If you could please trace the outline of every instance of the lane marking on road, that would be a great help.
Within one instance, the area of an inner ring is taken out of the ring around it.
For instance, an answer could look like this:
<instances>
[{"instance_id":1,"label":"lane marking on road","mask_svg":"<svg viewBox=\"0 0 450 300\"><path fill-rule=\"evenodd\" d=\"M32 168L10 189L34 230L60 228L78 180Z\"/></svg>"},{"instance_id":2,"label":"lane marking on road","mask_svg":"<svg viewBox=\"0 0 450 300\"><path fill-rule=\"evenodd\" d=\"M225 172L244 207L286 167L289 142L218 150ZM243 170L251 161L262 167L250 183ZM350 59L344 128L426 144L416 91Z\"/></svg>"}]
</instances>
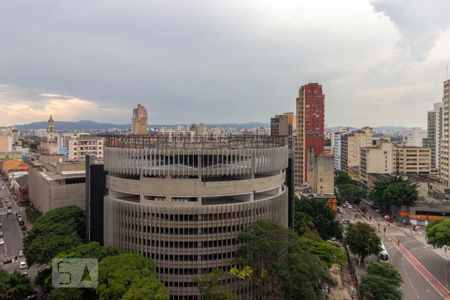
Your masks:
<instances>
[{"instance_id":1,"label":"lane marking on road","mask_svg":"<svg viewBox=\"0 0 450 300\"><path fill-rule=\"evenodd\" d=\"M413 254L409 252L409 250L404 246L398 244L398 240L392 236L391 241L394 247L404 255L404 256L411 264L422 276L426 280L427 280L432 287L441 295L442 295L445 300L450 300L450 293L448 289L437 279L428 270L417 258L415 258Z\"/></svg>"},{"instance_id":2,"label":"lane marking on road","mask_svg":"<svg viewBox=\"0 0 450 300\"><path fill-rule=\"evenodd\" d=\"M402 267L404 271L406 277L409 283L412 288L413 291L416 295L419 300L420 298L420 296L415 288L415 287L410 279L410 278L406 270L403 259L402 261Z\"/></svg>"}]
</instances>

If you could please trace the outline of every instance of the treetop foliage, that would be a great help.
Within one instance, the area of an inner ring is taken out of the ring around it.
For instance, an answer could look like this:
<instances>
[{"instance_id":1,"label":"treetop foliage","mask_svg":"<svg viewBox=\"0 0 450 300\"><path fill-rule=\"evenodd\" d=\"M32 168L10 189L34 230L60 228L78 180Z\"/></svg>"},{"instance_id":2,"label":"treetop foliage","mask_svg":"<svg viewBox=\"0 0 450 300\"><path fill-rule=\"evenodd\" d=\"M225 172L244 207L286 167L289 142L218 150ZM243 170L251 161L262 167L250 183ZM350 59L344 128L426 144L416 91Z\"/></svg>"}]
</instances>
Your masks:
<instances>
[{"instance_id":1,"label":"treetop foliage","mask_svg":"<svg viewBox=\"0 0 450 300\"><path fill-rule=\"evenodd\" d=\"M346 236L345 237L345 242L349 247L351 252L359 256L362 260L370 254L378 254L381 250L381 241L374 228L366 223L358 222L355 224L349 224Z\"/></svg>"},{"instance_id":2,"label":"treetop foliage","mask_svg":"<svg viewBox=\"0 0 450 300\"><path fill-rule=\"evenodd\" d=\"M363 299L372 300L384 299L389 300L401 300L401 293L400 288L402 281L401 275L399 273L391 264L387 263L373 262L368 265L367 273L362 276L360 287L361 294Z\"/></svg>"},{"instance_id":3,"label":"treetop foliage","mask_svg":"<svg viewBox=\"0 0 450 300\"><path fill-rule=\"evenodd\" d=\"M298 223L295 224L296 229L298 228L300 234L306 230L311 229L310 225L312 220L314 227L322 238L322 239L327 240L333 237L341 238L341 234L338 221L334 221L335 213L328 207L326 199L315 199L303 197L295 200L295 219ZM299 212L303 214L296 214Z\"/></svg>"},{"instance_id":4,"label":"treetop foliage","mask_svg":"<svg viewBox=\"0 0 450 300\"><path fill-rule=\"evenodd\" d=\"M84 236L84 212L78 206L66 206L68 207L59 208L49 211L37 219L28 235L24 239L24 253L29 266L35 263L46 264L60 252L66 250L70 249L82 243Z\"/></svg>"},{"instance_id":5,"label":"treetop foliage","mask_svg":"<svg viewBox=\"0 0 450 300\"><path fill-rule=\"evenodd\" d=\"M428 243L436 247L440 248L446 246L450 246L450 218L441 218L443 219L436 220L431 222L427 225L426 230L427 239Z\"/></svg>"},{"instance_id":6,"label":"treetop foliage","mask_svg":"<svg viewBox=\"0 0 450 300\"><path fill-rule=\"evenodd\" d=\"M121 299L163 300L169 299L168 293L166 288L158 279L154 271L153 262L139 254L135 253L125 253L117 255L105 257L99 264L99 284L97 289L97 293L100 299L116 300Z\"/></svg>"},{"instance_id":7,"label":"treetop foliage","mask_svg":"<svg viewBox=\"0 0 450 300\"><path fill-rule=\"evenodd\" d=\"M4 300L8 300L25 299L34 292L31 285L29 278L25 275L21 274L16 271L14 273L10 274L1 268L0 269L0 299Z\"/></svg>"},{"instance_id":8,"label":"treetop foliage","mask_svg":"<svg viewBox=\"0 0 450 300\"><path fill-rule=\"evenodd\" d=\"M402 205L412 205L417 199L418 195L417 184L410 181L399 176L381 180L375 181L374 186L372 190L369 194L369 198L373 201L376 206L379 207L385 211L390 211L392 207L398 207Z\"/></svg>"},{"instance_id":9,"label":"treetop foliage","mask_svg":"<svg viewBox=\"0 0 450 300\"><path fill-rule=\"evenodd\" d=\"M334 282L328 271L328 262L322 262L318 255L313 254L311 250L313 242L310 243L299 238L297 234L273 221L264 220L266 221L258 221L248 229L241 232L238 238L244 242L238 253L238 262L242 265L246 265L251 266L252 282L256 285L261 297L266 298L301 299L322 299L322 288L326 285L332 285Z\"/></svg>"}]
</instances>

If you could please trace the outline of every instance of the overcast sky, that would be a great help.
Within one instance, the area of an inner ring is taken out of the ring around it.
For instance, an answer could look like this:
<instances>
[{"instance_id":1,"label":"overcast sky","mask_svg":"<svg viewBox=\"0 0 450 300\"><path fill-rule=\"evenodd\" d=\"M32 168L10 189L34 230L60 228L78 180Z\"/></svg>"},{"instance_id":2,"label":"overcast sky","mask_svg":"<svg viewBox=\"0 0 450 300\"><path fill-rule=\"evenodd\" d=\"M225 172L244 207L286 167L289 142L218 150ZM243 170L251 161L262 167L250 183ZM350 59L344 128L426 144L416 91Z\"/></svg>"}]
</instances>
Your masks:
<instances>
[{"instance_id":1,"label":"overcast sky","mask_svg":"<svg viewBox=\"0 0 450 300\"><path fill-rule=\"evenodd\" d=\"M326 97L326 122L328 126L374 126L385 125L426 126L426 111L442 98L442 81L446 79L446 67L450 62L450 0L237 0L217 1L168 0L162 1L110 0L36 1L2 1L0 8L0 126L46 120L51 112L56 120L72 121L86 119L118 123L130 123L132 106L141 103L149 110L149 124L169 124L199 122L268 122L271 115L294 110L299 87L308 82L322 83Z\"/></svg>"}]
</instances>

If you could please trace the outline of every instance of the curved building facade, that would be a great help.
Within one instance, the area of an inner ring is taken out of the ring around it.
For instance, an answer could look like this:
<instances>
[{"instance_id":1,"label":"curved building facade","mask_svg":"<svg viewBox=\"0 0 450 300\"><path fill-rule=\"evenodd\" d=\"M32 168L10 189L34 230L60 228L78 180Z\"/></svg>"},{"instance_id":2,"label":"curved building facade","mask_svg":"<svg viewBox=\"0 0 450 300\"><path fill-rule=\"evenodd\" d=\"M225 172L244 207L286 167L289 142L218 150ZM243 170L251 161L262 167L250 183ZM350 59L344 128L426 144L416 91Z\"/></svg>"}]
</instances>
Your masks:
<instances>
[{"instance_id":1,"label":"curved building facade","mask_svg":"<svg viewBox=\"0 0 450 300\"><path fill-rule=\"evenodd\" d=\"M104 164L107 175L107 191L104 204L104 234L105 244L140 253L153 260L160 280L167 286L172 299L197 299L199 294L194 282L195 278L216 268L228 270L232 267L239 245L237 239L239 232L260 219L272 219L287 227L288 219L288 192L284 182L288 159L288 147L281 144L285 139L256 136L251 137L203 138L196 140L177 137L164 137L116 136L107 138L105 143Z\"/></svg>"}]
</instances>

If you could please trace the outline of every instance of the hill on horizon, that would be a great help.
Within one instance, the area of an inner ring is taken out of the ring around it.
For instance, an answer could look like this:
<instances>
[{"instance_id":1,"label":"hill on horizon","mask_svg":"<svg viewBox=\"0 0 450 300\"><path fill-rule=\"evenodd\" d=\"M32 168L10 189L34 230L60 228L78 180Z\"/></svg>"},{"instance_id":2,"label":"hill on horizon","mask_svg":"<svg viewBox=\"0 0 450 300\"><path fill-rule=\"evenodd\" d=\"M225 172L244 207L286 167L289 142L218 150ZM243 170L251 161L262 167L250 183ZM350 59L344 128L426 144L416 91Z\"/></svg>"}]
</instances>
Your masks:
<instances>
[{"instance_id":1,"label":"hill on horizon","mask_svg":"<svg viewBox=\"0 0 450 300\"><path fill-rule=\"evenodd\" d=\"M57 131L61 131L78 130L82 131L86 130L100 130L117 129L122 130L131 129L131 124L98 123L98 122L87 120L81 120L76 122L64 121L55 121L55 127ZM271 125L267 123L253 122L249 122L247 123L230 123L206 124L207 127L234 128L239 128L243 129L247 128L264 127L268 127ZM40 122L35 122L27 124L19 125L13 125L12 127L22 130L26 129L30 130L45 129L47 128L47 121L42 121ZM170 124L166 125L158 124L149 124L149 128L159 128L164 127L175 128L179 125L185 126L189 126L191 124Z\"/></svg>"}]
</instances>

